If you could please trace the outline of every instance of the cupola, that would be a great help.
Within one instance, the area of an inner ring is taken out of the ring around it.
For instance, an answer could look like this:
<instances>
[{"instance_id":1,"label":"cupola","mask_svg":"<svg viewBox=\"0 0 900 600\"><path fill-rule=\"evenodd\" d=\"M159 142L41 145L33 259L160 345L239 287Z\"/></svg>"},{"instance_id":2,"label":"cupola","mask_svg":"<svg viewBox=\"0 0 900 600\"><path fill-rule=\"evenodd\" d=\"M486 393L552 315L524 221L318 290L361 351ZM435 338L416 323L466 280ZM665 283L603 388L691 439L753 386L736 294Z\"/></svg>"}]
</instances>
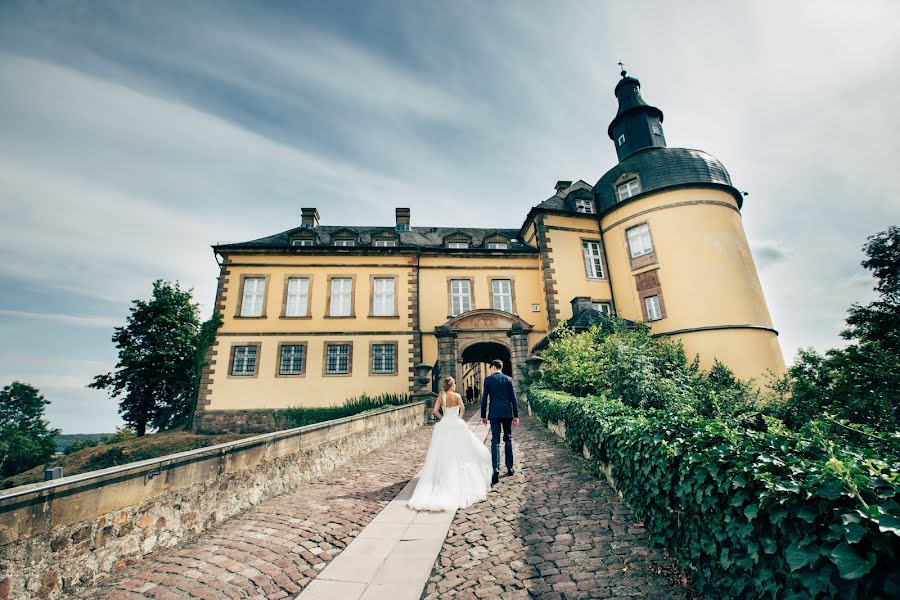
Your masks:
<instances>
[{"instance_id":1,"label":"cupola","mask_svg":"<svg viewBox=\"0 0 900 600\"><path fill-rule=\"evenodd\" d=\"M608 135L613 140L619 161L639 150L647 148L666 148L666 141L662 131L663 114L661 110L646 103L640 94L640 83L638 79L628 76L623 67L621 74L622 78L617 84L614 92L618 100L618 110L608 129Z\"/></svg>"}]
</instances>

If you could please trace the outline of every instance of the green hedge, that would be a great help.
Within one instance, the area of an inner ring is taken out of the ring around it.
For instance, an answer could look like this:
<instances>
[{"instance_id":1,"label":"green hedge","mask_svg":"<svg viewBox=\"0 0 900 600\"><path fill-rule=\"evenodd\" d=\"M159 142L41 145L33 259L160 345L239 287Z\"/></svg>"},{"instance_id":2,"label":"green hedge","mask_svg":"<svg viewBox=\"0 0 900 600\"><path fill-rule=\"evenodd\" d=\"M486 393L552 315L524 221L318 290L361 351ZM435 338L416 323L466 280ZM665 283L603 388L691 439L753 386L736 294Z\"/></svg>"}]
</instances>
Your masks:
<instances>
[{"instance_id":1,"label":"green hedge","mask_svg":"<svg viewBox=\"0 0 900 600\"><path fill-rule=\"evenodd\" d=\"M410 396L403 394L385 394L375 397L370 397L366 395L351 398L341 405L324 407L294 407L274 411L274 417L276 424L279 428L287 428L303 426L341 418L355 415L366 411L407 404L411 401Z\"/></svg>"},{"instance_id":2,"label":"green hedge","mask_svg":"<svg viewBox=\"0 0 900 600\"><path fill-rule=\"evenodd\" d=\"M874 459L858 459L844 452L789 435L751 431L693 414L628 408L620 402L596 397L578 398L562 392L533 388L527 395L534 412L544 423L562 421L566 428L566 438L576 452L587 446L594 469L601 463L609 465L616 486L655 542L666 547L690 576L696 589L707 598L900 598L900 485L896 468Z\"/></svg>"}]
</instances>

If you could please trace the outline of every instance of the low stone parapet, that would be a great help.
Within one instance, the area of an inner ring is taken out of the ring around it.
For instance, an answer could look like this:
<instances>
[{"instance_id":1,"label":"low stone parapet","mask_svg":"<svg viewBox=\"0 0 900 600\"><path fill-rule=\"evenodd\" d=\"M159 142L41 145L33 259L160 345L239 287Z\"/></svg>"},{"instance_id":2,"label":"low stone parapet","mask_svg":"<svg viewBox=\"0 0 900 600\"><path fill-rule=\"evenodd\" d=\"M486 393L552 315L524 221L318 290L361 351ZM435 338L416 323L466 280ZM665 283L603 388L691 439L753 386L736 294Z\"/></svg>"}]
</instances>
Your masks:
<instances>
[{"instance_id":1,"label":"low stone parapet","mask_svg":"<svg viewBox=\"0 0 900 600\"><path fill-rule=\"evenodd\" d=\"M0 598L55 598L71 595L84 585L94 583L158 548L175 546L259 502L294 490L305 481L328 472L356 456L364 454L424 424L422 402L394 408L261 435L223 444L7 490L0 497Z\"/></svg>"}]
</instances>

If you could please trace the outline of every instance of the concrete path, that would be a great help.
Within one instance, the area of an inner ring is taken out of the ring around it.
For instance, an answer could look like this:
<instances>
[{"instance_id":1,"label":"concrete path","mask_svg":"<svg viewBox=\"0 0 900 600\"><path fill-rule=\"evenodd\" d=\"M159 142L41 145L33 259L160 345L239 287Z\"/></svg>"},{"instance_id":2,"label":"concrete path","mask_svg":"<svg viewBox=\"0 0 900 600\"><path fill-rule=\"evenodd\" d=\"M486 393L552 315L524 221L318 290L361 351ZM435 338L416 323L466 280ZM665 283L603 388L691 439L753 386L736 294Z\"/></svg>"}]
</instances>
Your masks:
<instances>
[{"instance_id":1,"label":"concrete path","mask_svg":"<svg viewBox=\"0 0 900 600\"><path fill-rule=\"evenodd\" d=\"M339 598L346 600L419 600L457 511L435 512L410 510L406 505L418 480L418 474L402 490L362 531L341 554L334 558L297 598L301 600L328 600ZM478 438L484 440L488 433L488 427L481 424L476 410L468 424Z\"/></svg>"}]
</instances>

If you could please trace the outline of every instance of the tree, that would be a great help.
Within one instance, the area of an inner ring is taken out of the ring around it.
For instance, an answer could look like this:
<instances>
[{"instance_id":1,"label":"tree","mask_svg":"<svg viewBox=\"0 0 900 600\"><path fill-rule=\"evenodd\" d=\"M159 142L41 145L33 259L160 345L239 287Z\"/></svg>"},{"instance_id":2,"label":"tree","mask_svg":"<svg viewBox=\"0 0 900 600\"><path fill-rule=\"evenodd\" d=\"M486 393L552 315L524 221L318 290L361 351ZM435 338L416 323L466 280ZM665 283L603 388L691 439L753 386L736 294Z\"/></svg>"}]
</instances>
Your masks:
<instances>
[{"instance_id":1,"label":"tree","mask_svg":"<svg viewBox=\"0 0 900 600\"><path fill-rule=\"evenodd\" d=\"M198 397L203 368L209 363L206 359L206 352L215 340L215 336L218 329L223 323L222 317L218 312L214 312L211 318L204 322L201 326L195 341L194 364L194 375L192 387L192 403L190 411L188 415L188 424L192 423L193 415L196 409L196 405Z\"/></svg>"},{"instance_id":2,"label":"tree","mask_svg":"<svg viewBox=\"0 0 900 600\"><path fill-rule=\"evenodd\" d=\"M119 398L119 412L126 423L135 429L138 436L143 436L149 427L159 430L171 429L188 423L194 404L198 334L200 326L198 305L192 302L192 289L182 290L177 282L173 285L158 279L153 283L152 300L135 300L125 326L116 327L112 339L118 350L118 360L115 372L97 375L87 387L110 390L112 398Z\"/></svg>"},{"instance_id":3,"label":"tree","mask_svg":"<svg viewBox=\"0 0 900 600\"><path fill-rule=\"evenodd\" d=\"M57 446L54 437L61 432L57 429L50 429L44 417L45 406L50 403L34 386L17 381L0 389L0 474L7 476L23 472L47 461L53 454Z\"/></svg>"}]
</instances>

